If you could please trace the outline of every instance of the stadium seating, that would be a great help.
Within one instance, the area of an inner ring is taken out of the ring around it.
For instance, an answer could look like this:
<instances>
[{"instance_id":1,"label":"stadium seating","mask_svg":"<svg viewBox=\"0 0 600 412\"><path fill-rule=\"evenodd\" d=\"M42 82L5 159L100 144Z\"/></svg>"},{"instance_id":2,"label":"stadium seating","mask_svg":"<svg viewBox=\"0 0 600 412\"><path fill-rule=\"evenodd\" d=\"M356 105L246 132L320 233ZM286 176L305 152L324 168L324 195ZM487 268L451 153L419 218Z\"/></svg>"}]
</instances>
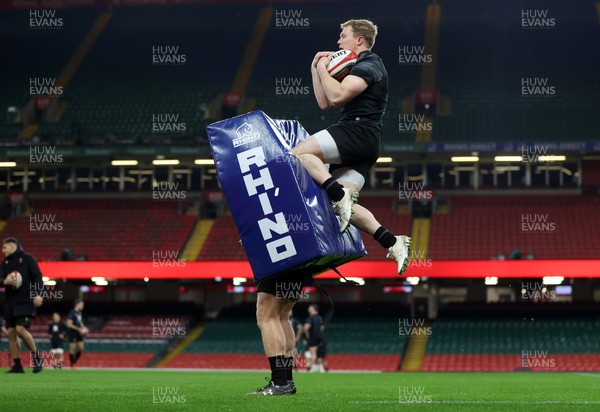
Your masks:
<instances>
[{"instance_id":1,"label":"stadium seating","mask_svg":"<svg viewBox=\"0 0 600 412\"><path fill-rule=\"evenodd\" d=\"M234 74L258 9L256 5L243 6L232 22L228 7L211 5L200 8L192 6L128 8L114 8L105 28L64 90L61 100L69 103L59 123L42 123L37 135L47 134L51 140L71 136L74 125L79 125L81 142L89 144L111 141L142 142L142 137L152 135L152 115L159 113L179 114L180 122L186 123L186 134L202 138L207 123L203 118L203 111L209 100L227 89ZM19 37L19 49L16 41L10 42L15 63L10 69L2 67L2 79L10 79L9 84L15 85L0 97L2 107L14 105L21 109L29 100L27 84L30 76L57 77L100 13L96 8L88 9L63 10L59 13L65 23L63 28L44 38L44 31L29 30L15 22L21 20L6 12L1 22L4 38ZM230 52L221 54L219 59L223 68L217 73L219 78L215 81L212 65L206 63L206 50L198 46L197 39L219 36L219 48ZM160 46L178 47L177 54L185 55L185 65L153 65L153 48ZM0 122L0 137L14 139L22 125ZM31 69L39 58L45 62L42 73ZM40 46L42 39L59 43L61 47ZM224 31L220 35L215 32L230 24L235 24L236 31ZM165 14L177 25L165 25ZM175 136L163 135L156 138L178 137L176 132ZM122 38L130 39L124 44Z\"/></svg>"},{"instance_id":2,"label":"stadium seating","mask_svg":"<svg viewBox=\"0 0 600 412\"><path fill-rule=\"evenodd\" d=\"M77 365L81 367L108 368L106 367L135 368L146 367L156 356L167 348L171 341L171 336L162 336L155 327L157 322L164 322L159 325L178 325L185 328L190 320L182 316L170 318L151 316L111 315L101 324L100 329L91 329L89 334L85 341L85 353ZM48 325L51 321L51 316L41 315L33 320L30 330L37 342L38 350L42 351L44 358L49 358ZM25 364L29 364L28 354L24 352L22 356ZM65 366L69 366L68 358L65 354ZM64 344L64 348L68 353L68 345Z\"/></svg>"},{"instance_id":3,"label":"stadium seating","mask_svg":"<svg viewBox=\"0 0 600 412\"><path fill-rule=\"evenodd\" d=\"M326 325L327 355L330 370L365 370L396 371L399 365L406 337L398 333L398 318L393 318L393 313L400 309L391 310L380 305L369 305L370 313L366 313L361 305L336 305L336 314L331 322ZM164 367L215 369L264 369L269 366L264 355L260 333L255 320L248 315L254 313L254 307L249 305L239 305L224 310L217 319L208 324L206 330L181 353L168 362ZM304 359L302 354L299 363L304 364ZM301 306L295 309L301 313Z\"/></svg>"},{"instance_id":4,"label":"stadium seating","mask_svg":"<svg viewBox=\"0 0 600 412\"><path fill-rule=\"evenodd\" d=\"M522 318L518 319L494 318L475 319L470 318L441 318L432 323L433 327L422 366L422 371L511 371L520 370L543 371L600 371L600 337L597 319L581 317L539 318Z\"/></svg>"},{"instance_id":5,"label":"stadium seating","mask_svg":"<svg viewBox=\"0 0 600 412\"><path fill-rule=\"evenodd\" d=\"M0 16L0 36L7 41L2 45L3 54L10 57L14 64L2 65L0 83L3 91L0 95L0 106L4 112L8 106L14 106L20 110L31 99L29 86L31 78L57 78L69 59L71 54L77 47L94 21L98 14L98 10L79 9L77 10L62 10L58 13L65 23L60 30L52 30L52 36L47 35L49 30L29 29L29 21L21 11L5 11ZM8 122L4 114L0 120L0 141L15 143L23 123L14 123ZM41 66L40 61L44 62Z\"/></svg>"},{"instance_id":6,"label":"stadium seating","mask_svg":"<svg viewBox=\"0 0 600 412\"><path fill-rule=\"evenodd\" d=\"M66 248L70 248L74 256L85 256L85 260L137 260L152 261L153 251L162 250L182 251L186 240L196 221L196 217L184 215L179 207L185 207L188 203L128 199L74 200L55 200L38 200L31 203L35 210L30 215L13 217L9 219L2 233L5 237L9 235L17 237L28 251L38 259L47 261L58 260L60 254ZM60 226L47 228L56 230L31 231L30 220L32 215L39 216L51 216Z\"/></svg>"},{"instance_id":7,"label":"stadium seating","mask_svg":"<svg viewBox=\"0 0 600 412\"><path fill-rule=\"evenodd\" d=\"M598 256L594 246L600 242L600 232L594 229L600 225L600 217L597 212L600 202L600 197L591 195L578 196L550 195L530 197L522 196L450 196L449 201L450 208L448 213L432 215L428 257L435 260L472 259L496 259L500 251L508 257L513 250L519 249L524 259L530 253L537 259L589 259ZM217 218L198 260L245 260L245 254L242 247L238 247L239 236L231 215L224 215ZM393 196L362 196L358 202L371 210L382 224L398 233L410 234L412 219L411 215L395 213L396 200ZM364 260L381 260L385 257L380 252L381 246L369 236L362 234L366 249L370 252ZM523 230L523 221L528 215L530 219L544 219L547 227L531 224L532 230Z\"/></svg>"},{"instance_id":8,"label":"stadium seating","mask_svg":"<svg viewBox=\"0 0 600 412\"><path fill-rule=\"evenodd\" d=\"M593 7L586 3L568 5L554 0L545 6L562 19L561 30L544 30L547 41L540 46L538 31L520 28L520 9L463 0L441 5L440 34L436 87L450 103L451 111L435 117L433 139L437 141L508 141L516 139L534 141L588 140L600 131L600 119L595 114L594 72L593 65L559 65L554 61L574 61L591 53L586 40L598 36L597 18ZM246 43L262 4L236 4L236 14L232 15L227 5L205 4L200 7L187 5L113 9L108 23L66 88L63 99L69 103L59 123L42 124L39 133L58 138L72 135L73 124L79 124L82 141L87 144L106 137L132 142L151 134L152 113L178 113L187 125L187 133L197 138L204 137L204 112L211 99L228 90L239 67ZM308 19L308 30L277 27L274 16L251 73L247 96L256 101L256 106L274 117L298 119L312 132L337 119L337 111L321 112L311 95L287 96L275 93L276 78L302 78L302 86L310 86L309 63L316 50L335 48L340 22L358 15L367 15L378 24L380 33L374 50L383 58L390 76L390 91L384 127L384 144L414 141L414 133L399 133L397 115L402 112L402 102L420 88L421 65L399 65L399 46L420 46L424 44L427 2L386 2L374 9L368 4L354 3L351 14L326 1L301 4L302 18ZM23 107L29 99L26 86L29 77L41 75L30 70L40 58L45 62L43 73L46 77L57 77L99 14L97 9L60 10L66 24L45 40L43 31L30 30L9 12L0 21L3 38L19 40L20 47L8 50L16 64L2 68L3 88L0 105ZM520 80L525 77L547 77L557 92L550 99L533 99L521 97ZM170 66L152 65L152 47L174 45L186 58L185 64ZM21 126L0 121L0 138L14 138ZM271 64L273 55L289 48L293 44L296 58ZM219 71L206 62L223 49L228 53L219 53ZM219 38L213 45L198 46L197 38ZM62 47L39 47L42 40L50 41ZM177 25L165 25L165 16Z\"/></svg>"},{"instance_id":9,"label":"stadium seating","mask_svg":"<svg viewBox=\"0 0 600 412\"><path fill-rule=\"evenodd\" d=\"M164 319L153 316L135 316L135 317L120 315L110 315L101 329L94 332L94 337L101 339L152 339L157 337L154 332L158 333L158 328L164 327L168 327L169 322L174 325L180 325L183 327L186 325L187 319L183 317L169 317L168 322Z\"/></svg>"},{"instance_id":10,"label":"stadium seating","mask_svg":"<svg viewBox=\"0 0 600 412\"><path fill-rule=\"evenodd\" d=\"M240 242L240 238L235 224L231 215L221 215L216 218L201 252L198 256L197 260L246 260L246 254Z\"/></svg>"},{"instance_id":11,"label":"stadium seating","mask_svg":"<svg viewBox=\"0 0 600 412\"><path fill-rule=\"evenodd\" d=\"M598 319L590 316L558 315L544 315L539 310L531 317L511 317L509 312L502 316L481 313L468 316L444 315L431 323L432 329L420 371L428 372L537 371L600 371L600 331ZM351 370L398 371L407 337L398 333L397 326L398 318L380 316L386 305L342 305L336 309L337 314L326 327L329 370ZM230 309L225 309L217 319L209 323L204 333L163 366L169 368L260 370L268 369L258 329L251 315L252 305L239 305ZM153 336L151 322L156 319L148 316L110 315L99 329L93 329L86 341L86 353L78 365L82 367L145 367L165 350L171 340ZM39 350L48 352L47 329L51 317L43 315L35 319L30 330L37 341ZM188 325L188 318L174 317L180 325ZM299 358L300 370L307 364L302 353ZM22 352L23 362L29 362L28 353ZM361 307L367 306L373 312L367 315ZM398 308L386 307L390 314L396 313ZM397 313L402 318L406 313Z\"/></svg>"},{"instance_id":12,"label":"stadium seating","mask_svg":"<svg viewBox=\"0 0 600 412\"><path fill-rule=\"evenodd\" d=\"M600 242L600 233L595 229L600 223L600 218L596 211L600 204L600 197L593 195L574 196L552 195L529 197L513 196L450 196L448 213L434 214L432 218L428 257L435 260L470 259L495 259L502 252L506 257L517 248L525 259L531 253L535 259L589 259L597 256L594 246ZM30 216L18 216L10 218L1 234L16 236L39 260L57 260L64 248L71 248L74 256L84 256L89 260L152 260L152 250L182 250L195 222L195 217L182 214L189 203L183 202L150 202L142 200L46 200L33 201L33 213L37 215L51 214L62 226L63 230L57 233L45 232L43 237L30 229ZM197 260L245 260L245 253L239 242L239 236L231 215L220 215L216 219ZM382 224L398 233L411 233L412 216L395 212L396 198L388 196L361 196L360 203L372 211ZM381 248L372 238L363 234L365 245L369 253L364 260L382 260ZM531 225L532 230L523 229L524 219L543 219L546 227ZM137 230L121 231L124 226ZM112 235L119 232L123 235L116 238Z\"/></svg>"},{"instance_id":13,"label":"stadium seating","mask_svg":"<svg viewBox=\"0 0 600 412\"><path fill-rule=\"evenodd\" d=\"M523 363L527 364L527 357L524 361L523 355L489 354L453 354L435 355L425 355L422 368L422 372L498 372L527 371L540 372L595 371L600 370L600 354L548 354L546 358L529 359L529 364L534 365L523 369Z\"/></svg>"},{"instance_id":14,"label":"stadium seating","mask_svg":"<svg viewBox=\"0 0 600 412\"><path fill-rule=\"evenodd\" d=\"M88 351L86 346L86 350L84 354L77 363L78 368L138 368L145 367L154 357L154 353L118 352L94 352ZM45 351L42 356L44 357L43 367L50 368L54 365L52 357L49 353L49 347L45 347L41 344L39 350ZM28 352L21 352L21 363L26 367L34 364ZM64 355L63 368L69 368L68 349ZM11 360L4 361L0 357L0 367L6 367L12 364Z\"/></svg>"},{"instance_id":15,"label":"stadium seating","mask_svg":"<svg viewBox=\"0 0 600 412\"><path fill-rule=\"evenodd\" d=\"M114 8L105 28L65 89L63 99L68 105L59 122L41 124L37 135L46 135L52 140L73 136L73 125L78 125L81 143L90 144L105 142L142 142L144 137L152 135L152 115L156 113L178 113L187 127L186 134L201 138L209 121L204 118L204 112L210 101L229 89L239 67L244 49L261 6L254 4L238 4L233 18L227 5L205 5L201 8L182 5L175 7ZM403 2L401 9L407 25L398 25L385 8L375 10L367 5L356 4L355 12L341 15L339 8L327 3L310 3L302 5L303 18L308 18L310 30L285 30L275 24L274 16L252 72L246 95L256 101L255 108L263 110L274 118L298 119L309 131L314 132L337 120L337 110L320 111L311 94L298 97L278 95L275 91L275 78L302 78L302 86L311 86L309 63L317 49L335 48L341 22L363 11L378 23L381 32L388 34L378 39L377 51L385 61L390 75L390 92L384 138L396 143L399 138L410 140L411 136L398 136L397 116L402 99L418 87L419 67L397 65L399 40L420 44L424 34L425 5ZM98 14L97 10L65 10L65 30L60 31L61 52L55 54L55 48L42 48L53 64L45 66L49 77L58 75ZM21 107L29 100L25 89L11 86L28 82L29 69L18 62L30 62L33 56L24 50L38 49L40 33L21 30L22 50L14 50L16 64L9 77L13 80L0 102ZM185 64L173 66L152 65L152 47L162 45L178 46L180 53L187 55ZM270 57L294 43L296 55L306 63L299 65L296 60L282 61L275 68ZM14 138L22 126L4 122L0 128L0 138ZM196 38L218 38L219 50L199 49ZM219 53L219 71L215 72L206 59L223 50L228 53ZM6 15L6 34L14 37L16 28L13 19ZM114 47L124 38L130 39L126 47ZM164 26L165 16L178 25ZM178 136L161 135L164 141ZM397 9L398 5L390 2L389 7ZM234 25L236 30L226 29Z\"/></svg>"},{"instance_id":16,"label":"stadium seating","mask_svg":"<svg viewBox=\"0 0 600 412\"><path fill-rule=\"evenodd\" d=\"M501 251L508 257L513 249L519 249L523 258L530 252L537 259L586 259L597 258L596 246L600 240L600 233L596 229L600 223L600 217L597 212L600 202L599 196L470 196L462 197L454 196L450 198L451 208L449 214L434 214L432 218L429 252L429 257L434 260L461 259L494 259ZM529 231L524 219L546 219L547 226L532 224Z\"/></svg>"},{"instance_id":17,"label":"stadium seating","mask_svg":"<svg viewBox=\"0 0 600 412\"><path fill-rule=\"evenodd\" d=\"M360 196L359 203L372 212L378 221L385 227L397 234L410 235L411 232L412 218L409 214L401 214L396 212L397 198L393 196ZM360 232L368 254L362 259L369 260L384 260L387 252L381 247L381 245L370 236L362 232Z\"/></svg>"},{"instance_id":18,"label":"stadium seating","mask_svg":"<svg viewBox=\"0 0 600 412\"><path fill-rule=\"evenodd\" d=\"M598 35L597 15L590 4L581 3L577 5L563 3L557 0L545 2L543 7L562 29L551 30L521 28L521 6L502 7L493 4L464 0L441 4L440 40L438 72L438 88L451 102L452 110L450 116L436 116L433 132L433 140L466 142L487 141L591 141L600 129L599 117L595 115L594 92L588 85L595 82L593 70L589 65L568 66L554 63L558 61L568 61L590 54L585 38ZM521 78L548 78L549 86L555 86L555 94L545 97L522 97L521 92Z\"/></svg>"},{"instance_id":19,"label":"stadium seating","mask_svg":"<svg viewBox=\"0 0 600 412\"><path fill-rule=\"evenodd\" d=\"M268 362L264 354L240 354L212 353L196 354L184 353L178 355L172 360L165 365L165 367L174 368L215 369L232 369L265 370L269 368ZM396 370L401 358L399 354L332 354L327 356L329 370L336 371L379 371L392 372ZM299 365L307 365L303 354L298 359Z\"/></svg>"}]
</instances>

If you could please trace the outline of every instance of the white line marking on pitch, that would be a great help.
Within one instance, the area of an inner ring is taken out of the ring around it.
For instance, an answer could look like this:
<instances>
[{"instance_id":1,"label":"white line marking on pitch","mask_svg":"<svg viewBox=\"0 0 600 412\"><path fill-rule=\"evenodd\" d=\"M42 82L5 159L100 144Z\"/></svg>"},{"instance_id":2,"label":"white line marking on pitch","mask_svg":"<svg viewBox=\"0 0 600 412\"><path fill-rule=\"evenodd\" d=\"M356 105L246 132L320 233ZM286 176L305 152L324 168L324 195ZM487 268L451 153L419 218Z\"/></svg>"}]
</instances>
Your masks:
<instances>
[{"instance_id":1,"label":"white line marking on pitch","mask_svg":"<svg viewBox=\"0 0 600 412\"><path fill-rule=\"evenodd\" d=\"M591 377L600 378L600 373L577 373L577 375Z\"/></svg>"},{"instance_id":2,"label":"white line marking on pitch","mask_svg":"<svg viewBox=\"0 0 600 412\"><path fill-rule=\"evenodd\" d=\"M433 400L430 402L420 402L416 401L412 402L409 401L403 402L387 400L382 400L380 401L353 401L350 403L361 404L434 404L455 404L459 405L464 404L480 404L484 405L488 404L519 405L529 405L554 404L558 405L565 404L600 404L600 400L582 400L560 401L513 401L509 400L503 401L483 401L485 400L477 401L461 401L443 400L439 401Z\"/></svg>"}]
</instances>

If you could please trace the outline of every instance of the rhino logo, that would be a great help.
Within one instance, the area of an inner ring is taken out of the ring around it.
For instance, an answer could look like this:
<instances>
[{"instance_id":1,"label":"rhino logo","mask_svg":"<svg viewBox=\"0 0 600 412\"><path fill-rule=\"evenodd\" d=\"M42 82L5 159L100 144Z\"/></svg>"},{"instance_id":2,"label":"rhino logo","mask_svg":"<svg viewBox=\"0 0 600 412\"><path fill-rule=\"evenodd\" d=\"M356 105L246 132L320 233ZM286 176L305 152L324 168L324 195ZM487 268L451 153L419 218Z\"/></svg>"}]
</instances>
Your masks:
<instances>
[{"instance_id":1,"label":"rhino logo","mask_svg":"<svg viewBox=\"0 0 600 412\"><path fill-rule=\"evenodd\" d=\"M258 132L254 132L252 124L245 122L236 129L237 138L233 140L233 146L236 147L244 145L260 139L260 135Z\"/></svg>"}]
</instances>

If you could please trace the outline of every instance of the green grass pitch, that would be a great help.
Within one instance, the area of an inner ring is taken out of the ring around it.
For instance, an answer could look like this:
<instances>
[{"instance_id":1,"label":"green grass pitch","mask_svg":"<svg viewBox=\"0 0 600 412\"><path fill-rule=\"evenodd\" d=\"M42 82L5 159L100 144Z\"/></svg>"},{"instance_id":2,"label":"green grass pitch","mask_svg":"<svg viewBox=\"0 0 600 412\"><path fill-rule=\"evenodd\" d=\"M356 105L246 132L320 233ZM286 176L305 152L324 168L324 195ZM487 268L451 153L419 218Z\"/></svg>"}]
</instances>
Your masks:
<instances>
[{"instance_id":1,"label":"green grass pitch","mask_svg":"<svg viewBox=\"0 0 600 412\"><path fill-rule=\"evenodd\" d=\"M438 410L459 411L600 411L600 374L588 373L335 373L316 374L304 373L294 374L299 393L292 396L268 397L251 397L245 395L263 384L266 373L248 372L197 372L101 370L46 370L34 376L29 368L24 375L6 375L0 369L0 403L3 411L128 411L282 411L378 411L387 410L428 411Z\"/></svg>"}]
</instances>

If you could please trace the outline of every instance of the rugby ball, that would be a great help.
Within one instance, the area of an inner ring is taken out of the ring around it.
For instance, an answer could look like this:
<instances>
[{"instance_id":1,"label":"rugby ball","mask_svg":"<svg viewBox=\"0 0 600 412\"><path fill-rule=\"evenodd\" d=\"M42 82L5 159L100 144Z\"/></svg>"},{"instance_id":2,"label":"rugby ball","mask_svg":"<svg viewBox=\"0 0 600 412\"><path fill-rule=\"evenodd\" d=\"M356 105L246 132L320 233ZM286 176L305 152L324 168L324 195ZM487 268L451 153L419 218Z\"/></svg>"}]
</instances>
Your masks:
<instances>
[{"instance_id":1,"label":"rugby ball","mask_svg":"<svg viewBox=\"0 0 600 412\"><path fill-rule=\"evenodd\" d=\"M13 271L8 275L10 276L17 279L17 285L13 288L18 289L22 286L22 275L17 271Z\"/></svg>"},{"instance_id":2,"label":"rugby ball","mask_svg":"<svg viewBox=\"0 0 600 412\"><path fill-rule=\"evenodd\" d=\"M327 66L327 70L330 75L338 81L342 81L350 72L352 68L358 59L358 55L354 52L349 50L342 49L342 50L337 51L332 54L330 63Z\"/></svg>"}]
</instances>

